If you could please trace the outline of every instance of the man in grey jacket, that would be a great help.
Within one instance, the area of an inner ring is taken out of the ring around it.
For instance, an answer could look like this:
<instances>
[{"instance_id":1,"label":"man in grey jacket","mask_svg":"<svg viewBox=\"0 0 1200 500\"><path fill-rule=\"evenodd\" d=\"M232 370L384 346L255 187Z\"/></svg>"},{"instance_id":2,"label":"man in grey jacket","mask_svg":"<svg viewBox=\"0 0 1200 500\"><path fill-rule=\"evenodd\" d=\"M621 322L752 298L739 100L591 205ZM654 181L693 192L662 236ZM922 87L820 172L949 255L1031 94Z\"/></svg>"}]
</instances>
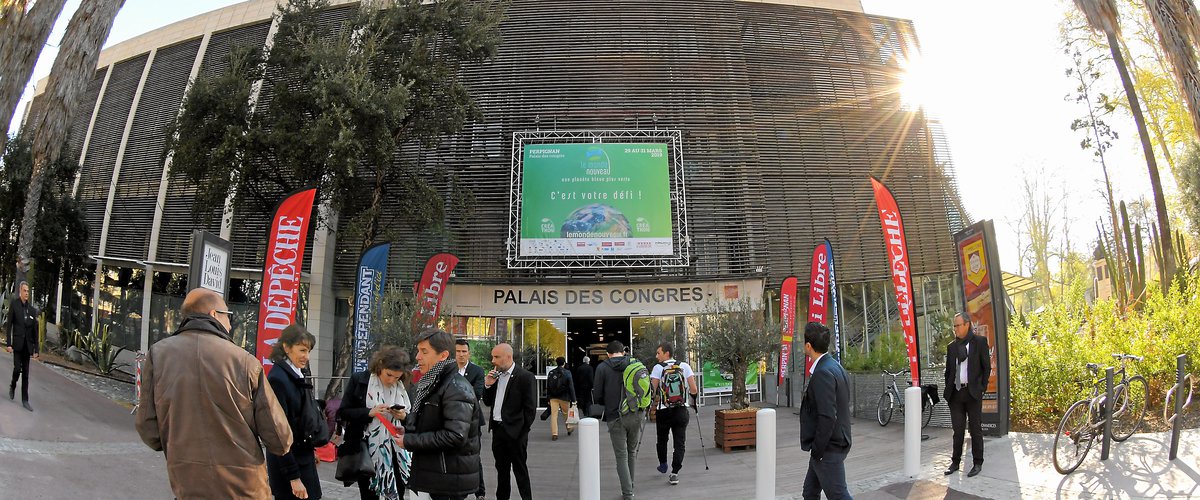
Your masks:
<instances>
[{"instance_id":1,"label":"man in grey jacket","mask_svg":"<svg viewBox=\"0 0 1200 500\"><path fill-rule=\"evenodd\" d=\"M593 391L594 406L604 406L603 419L607 423L616 459L617 471L621 486L623 499L627 500L634 497L634 477L636 457L644 412L640 410L621 415L620 405L625 395L623 379L623 372L630 362L625 353L625 347L620 341L614 341L607 344L608 359L597 367Z\"/></svg>"}]
</instances>

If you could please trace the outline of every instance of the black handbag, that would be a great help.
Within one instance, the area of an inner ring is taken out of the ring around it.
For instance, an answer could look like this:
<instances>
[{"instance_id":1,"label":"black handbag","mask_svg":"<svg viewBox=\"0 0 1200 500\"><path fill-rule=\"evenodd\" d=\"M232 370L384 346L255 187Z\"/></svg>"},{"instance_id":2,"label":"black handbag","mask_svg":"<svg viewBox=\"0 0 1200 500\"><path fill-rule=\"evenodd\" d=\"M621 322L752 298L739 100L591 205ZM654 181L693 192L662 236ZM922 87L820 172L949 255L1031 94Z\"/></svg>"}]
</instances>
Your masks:
<instances>
[{"instance_id":1,"label":"black handbag","mask_svg":"<svg viewBox=\"0 0 1200 500\"><path fill-rule=\"evenodd\" d=\"M305 378L301 388L303 402L301 406L301 428L304 434L298 439L309 444L315 448L323 446L329 442L331 434L326 418L316 403L312 390L312 385L309 378Z\"/></svg>"},{"instance_id":2,"label":"black handbag","mask_svg":"<svg viewBox=\"0 0 1200 500\"><path fill-rule=\"evenodd\" d=\"M336 466L335 478L345 483L351 483L356 482L361 479L369 479L375 477L375 471L374 466L369 456L366 443L362 443L359 451L355 453L341 456L338 459Z\"/></svg>"}]
</instances>

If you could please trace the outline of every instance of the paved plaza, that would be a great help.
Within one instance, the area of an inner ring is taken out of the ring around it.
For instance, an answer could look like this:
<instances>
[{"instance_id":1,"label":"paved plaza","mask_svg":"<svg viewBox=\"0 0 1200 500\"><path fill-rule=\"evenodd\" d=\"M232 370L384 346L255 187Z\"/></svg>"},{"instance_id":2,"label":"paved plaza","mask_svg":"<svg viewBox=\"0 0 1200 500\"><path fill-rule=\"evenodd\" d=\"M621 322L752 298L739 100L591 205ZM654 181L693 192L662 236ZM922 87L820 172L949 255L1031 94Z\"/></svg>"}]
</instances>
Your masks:
<instances>
[{"instance_id":1,"label":"paved plaza","mask_svg":"<svg viewBox=\"0 0 1200 500\"><path fill-rule=\"evenodd\" d=\"M922 444L922 473L916 479L902 475L902 423L895 423L884 428L871 421L855 420L853 428L854 445L846 465L851 492L859 499L932 498L1081 498L1200 497L1200 430L1187 431L1182 440L1179 461L1167 461L1166 434L1143 434L1113 446L1112 460L1100 462L1098 444L1078 471L1066 477L1056 473L1050 461L1050 436L1018 433L986 440L987 458L982 475L968 479L963 472L945 478L941 473L948 461L951 437L949 429L927 429L930 439ZM133 430L130 410L94 390L95 384L80 385L78 375L67 376L40 362L32 367L31 401L36 411L31 413L4 398L0 407L0 499L171 498L162 456L146 448ZM642 443L636 482L638 498L684 497L688 498L741 499L754 497L755 451L725 453L712 448L713 407L701 408L700 421L710 470L706 470L695 423L689 428L687 458L677 486L668 486L665 475L657 473L651 422ZM551 442L547 422L537 421L530 438L529 461L536 499L578 499L578 434ZM798 446L798 418L791 408L778 408L776 496L779 500L799 499L808 459ZM601 429L602 499L620 497L613 456L602 424ZM325 499L357 499L357 488L344 488L333 479L333 464L320 465ZM489 437L485 434L483 459L490 491L495 484ZM0 354L0 372L6 382L12 366L12 355Z\"/></svg>"}]
</instances>

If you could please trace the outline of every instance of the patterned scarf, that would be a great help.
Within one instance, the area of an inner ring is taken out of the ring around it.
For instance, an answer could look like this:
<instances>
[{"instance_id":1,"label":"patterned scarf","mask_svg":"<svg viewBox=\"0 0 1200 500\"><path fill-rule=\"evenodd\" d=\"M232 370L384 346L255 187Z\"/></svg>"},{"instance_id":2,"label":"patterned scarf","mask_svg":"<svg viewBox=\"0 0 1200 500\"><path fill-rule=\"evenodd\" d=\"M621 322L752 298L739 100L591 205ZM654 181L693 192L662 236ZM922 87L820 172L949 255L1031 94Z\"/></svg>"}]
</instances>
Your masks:
<instances>
[{"instance_id":1,"label":"patterned scarf","mask_svg":"<svg viewBox=\"0 0 1200 500\"><path fill-rule=\"evenodd\" d=\"M422 408L422 404L445 377L457 371L456 361L451 357L436 364L430 369L428 373L424 374L418 384L415 398L412 410L414 415L418 414Z\"/></svg>"},{"instance_id":2,"label":"patterned scarf","mask_svg":"<svg viewBox=\"0 0 1200 500\"><path fill-rule=\"evenodd\" d=\"M394 472L394 460L398 459L402 482L408 483L411 455L409 451L397 448L394 441L387 430L375 416L366 430L367 451L376 471L375 477L371 480L371 488L380 498L390 500L400 500L403 494L399 489ZM367 409L381 404L389 406L396 404L408 406L408 396L401 381L390 387L384 386L376 374L372 374L369 381L366 402ZM380 413L390 420L390 413ZM393 424L401 424L397 420L392 420Z\"/></svg>"}]
</instances>

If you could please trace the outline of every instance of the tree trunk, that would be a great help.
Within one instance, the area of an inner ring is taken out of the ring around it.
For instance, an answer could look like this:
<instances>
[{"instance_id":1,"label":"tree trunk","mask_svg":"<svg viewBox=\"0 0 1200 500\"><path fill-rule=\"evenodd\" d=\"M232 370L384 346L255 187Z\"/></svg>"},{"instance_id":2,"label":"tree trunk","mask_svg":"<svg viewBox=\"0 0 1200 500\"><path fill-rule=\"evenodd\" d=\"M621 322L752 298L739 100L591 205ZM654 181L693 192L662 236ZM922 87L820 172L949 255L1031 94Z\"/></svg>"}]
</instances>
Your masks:
<instances>
[{"instance_id":1,"label":"tree trunk","mask_svg":"<svg viewBox=\"0 0 1200 500\"><path fill-rule=\"evenodd\" d=\"M351 310L351 319L348 323L348 330L341 345L341 350L339 354L334 360L333 374L324 394L324 399L328 400L340 396L343 385L338 382L339 377L347 377L354 346L355 318L353 303ZM359 253L360 255L373 244L378 232L378 215L381 210L383 194L383 184L384 176L381 171L377 171L375 182L372 193L371 205L367 209L370 216L365 227Z\"/></svg>"},{"instance_id":2,"label":"tree trunk","mask_svg":"<svg viewBox=\"0 0 1200 500\"><path fill-rule=\"evenodd\" d=\"M26 84L31 77L37 60L49 36L54 24L64 7L66 0L38 0L28 12L24 12L24 2L16 2L5 5L2 10L7 23L0 30L0 153L5 149L9 127Z\"/></svg>"},{"instance_id":3,"label":"tree trunk","mask_svg":"<svg viewBox=\"0 0 1200 500\"><path fill-rule=\"evenodd\" d=\"M748 363L744 360L738 360L734 365L732 369L733 376L732 387L732 393L730 409L736 410L747 408L749 404L746 383L746 378L748 370Z\"/></svg>"},{"instance_id":4,"label":"tree trunk","mask_svg":"<svg viewBox=\"0 0 1200 500\"><path fill-rule=\"evenodd\" d=\"M1115 33L1109 32L1107 36L1109 45L1130 105L1131 113L1135 121L1146 161L1156 208L1162 252L1162 261L1159 267L1161 285L1164 294L1169 291L1175 274L1176 264L1168 214L1158 169L1149 134L1137 95Z\"/></svg>"},{"instance_id":5,"label":"tree trunk","mask_svg":"<svg viewBox=\"0 0 1200 500\"><path fill-rule=\"evenodd\" d=\"M101 48L108 37L116 16L125 0L84 0L71 19L61 42L59 52L54 62L43 98L45 102L42 112L31 125L34 136L32 148L33 163L18 246L18 256L22 259L30 259L46 168L59 158L81 95L94 74Z\"/></svg>"}]
</instances>

